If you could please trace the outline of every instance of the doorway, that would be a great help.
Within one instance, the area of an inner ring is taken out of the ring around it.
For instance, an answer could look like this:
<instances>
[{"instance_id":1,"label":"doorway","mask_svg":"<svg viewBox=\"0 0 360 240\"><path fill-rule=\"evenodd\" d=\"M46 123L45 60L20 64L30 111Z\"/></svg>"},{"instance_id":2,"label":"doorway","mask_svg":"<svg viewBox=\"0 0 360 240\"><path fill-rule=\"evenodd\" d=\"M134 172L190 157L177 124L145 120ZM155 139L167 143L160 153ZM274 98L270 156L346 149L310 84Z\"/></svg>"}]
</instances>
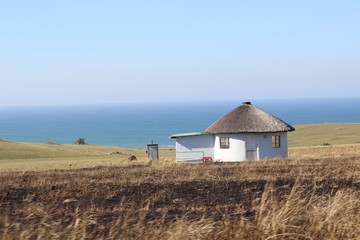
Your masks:
<instances>
[{"instance_id":1,"label":"doorway","mask_svg":"<svg viewBox=\"0 0 360 240\"><path fill-rule=\"evenodd\" d=\"M252 136L248 136L246 140L246 160L258 160L258 150L257 152L258 146L256 137Z\"/></svg>"}]
</instances>

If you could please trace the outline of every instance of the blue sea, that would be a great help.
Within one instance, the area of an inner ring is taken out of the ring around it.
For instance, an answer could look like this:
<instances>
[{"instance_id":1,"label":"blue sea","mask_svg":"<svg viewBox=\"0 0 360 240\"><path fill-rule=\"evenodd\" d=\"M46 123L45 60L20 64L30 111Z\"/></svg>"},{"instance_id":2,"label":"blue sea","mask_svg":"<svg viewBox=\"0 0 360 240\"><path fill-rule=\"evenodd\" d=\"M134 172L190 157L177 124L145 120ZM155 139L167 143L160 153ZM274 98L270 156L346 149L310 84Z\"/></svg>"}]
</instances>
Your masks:
<instances>
[{"instance_id":1,"label":"blue sea","mask_svg":"<svg viewBox=\"0 0 360 240\"><path fill-rule=\"evenodd\" d=\"M80 137L85 138L86 143L93 144L134 148L143 148L152 141L162 147L172 147L176 144L168 137L172 134L205 130L209 125L228 112L242 104L242 101L209 101L205 102L140 103L89 105L40 106L0 107L0 138L6 140L43 143L48 142L54 142L64 144L70 144ZM360 98L331 98L327 99L299 99L265 100L253 100L252 104L259 107L292 125L297 125L332 122L337 123L360 122Z\"/></svg>"}]
</instances>

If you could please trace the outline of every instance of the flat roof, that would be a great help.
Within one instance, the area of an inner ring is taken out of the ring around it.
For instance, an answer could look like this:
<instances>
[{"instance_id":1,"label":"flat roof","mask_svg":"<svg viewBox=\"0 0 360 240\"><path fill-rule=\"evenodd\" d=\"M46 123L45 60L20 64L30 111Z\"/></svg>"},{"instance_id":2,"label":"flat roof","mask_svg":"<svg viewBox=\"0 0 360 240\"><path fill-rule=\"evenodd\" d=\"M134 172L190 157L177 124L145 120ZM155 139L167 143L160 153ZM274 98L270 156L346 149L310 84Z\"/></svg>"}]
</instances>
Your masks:
<instances>
[{"instance_id":1,"label":"flat roof","mask_svg":"<svg viewBox=\"0 0 360 240\"><path fill-rule=\"evenodd\" d=\"M184 133L171 135L169 138L174 139L172 138L182 137L195 136L204 135L208 135L210 134L204 131L202 132L196 132Z\"/></svg>"}]
</instances>

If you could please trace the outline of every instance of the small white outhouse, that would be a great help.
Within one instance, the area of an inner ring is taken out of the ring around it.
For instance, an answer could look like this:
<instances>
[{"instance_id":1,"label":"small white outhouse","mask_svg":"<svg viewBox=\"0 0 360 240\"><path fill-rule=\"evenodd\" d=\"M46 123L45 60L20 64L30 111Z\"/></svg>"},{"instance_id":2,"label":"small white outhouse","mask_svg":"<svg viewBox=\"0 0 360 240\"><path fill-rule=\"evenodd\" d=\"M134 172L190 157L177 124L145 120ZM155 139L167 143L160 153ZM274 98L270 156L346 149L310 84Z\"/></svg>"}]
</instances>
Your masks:
<instances>
[{"instance_id":1,"label":"small white outhouse","mask_svg":"<svg viewBox=\"0 0 360 240\"><path fill-rule=\"evenodd\" d=\"M287 136L287 132L296 130L292 126L248 102L244 102L243 104L230 112L215 122L203 132L197 132L172 135L169 137L176 140L176 161L194 162L206 160L210 160L218 162L235 162L247 160L255 160L267 158L287 158L288 154Z\"/></svg>"}]
</instances>

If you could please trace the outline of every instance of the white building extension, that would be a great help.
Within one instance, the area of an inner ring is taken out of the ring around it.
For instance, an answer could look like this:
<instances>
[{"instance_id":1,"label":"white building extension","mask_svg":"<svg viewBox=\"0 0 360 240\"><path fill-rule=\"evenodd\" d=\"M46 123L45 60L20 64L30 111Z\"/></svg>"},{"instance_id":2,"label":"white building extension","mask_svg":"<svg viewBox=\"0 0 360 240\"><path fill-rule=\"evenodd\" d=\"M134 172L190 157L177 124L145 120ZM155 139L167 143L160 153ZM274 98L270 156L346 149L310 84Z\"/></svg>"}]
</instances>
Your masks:
<instances>
[{"instance_id":1,"label":"white building extension","mask_svg":"<svg viewBox=\"0 0 360 240\"><path fill-rule=\"evenodd\" d=\"M235 162L247 160L255 160L267 158L287 158L288 154L287 137L287 132L296 130L293 127L279 119L248 102L244 102L243 104L230 112L215 122L203 132L198 132L172 135L170 138L176 139L176 161L194 162L206 160L210 160L218 162Z\"/></svg>"}]
</instances>

